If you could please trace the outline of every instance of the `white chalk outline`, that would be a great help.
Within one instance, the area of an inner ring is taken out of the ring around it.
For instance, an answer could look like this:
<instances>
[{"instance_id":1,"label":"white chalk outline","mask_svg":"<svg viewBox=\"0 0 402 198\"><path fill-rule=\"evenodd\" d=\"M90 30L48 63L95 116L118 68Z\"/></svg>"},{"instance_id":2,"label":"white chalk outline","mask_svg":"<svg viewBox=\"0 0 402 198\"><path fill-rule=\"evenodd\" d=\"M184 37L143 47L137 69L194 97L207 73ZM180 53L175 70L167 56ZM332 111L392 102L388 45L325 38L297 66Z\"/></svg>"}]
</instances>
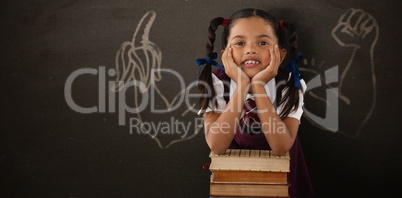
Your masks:
<instances>
[{"instance_id":1,"label":"white chalk outline","mask_svg":"<svg viewBox=\"0 0 402 198\"><path fill-rule=\"evenodd\" d=\"M369 111L355 133L351 135L340 130L336 131L341 134L351 138L355 138L359 136L364 126L368 121L372 115L376 105L377 90L376 89L376 80L374 60L374 49L379 37L379 26L374 17L361 9L350 8L343 14L339 17L338 23L331 32L331 35L338 44L342 47L352 47L353 50L345 68L342 73L339 79L338 93L338 98L345 102L349 106L351 102L349 98L342 94L343 83L346 75L352 65L357 50L361 49L361 45L343 43L336 35L337 30L342 27L341 32L349 35L352 37L356 36L360 36L364 38L374 29L375 33L375 37L373 42L370 47L370 67L372 76L372 86L373 90L372 103ZM327 99L320 97L316 95L312 92L308 92L311 96L321 101L328 103ZM314 73L320 76L320 71L312 69L301 68L300 70ZM354 26L351 25L351 17L357 15L355 14L359 14ZM325 127L317 125L315 121L309 118L308 120L314 125L325 129Z\"/></svg>"},{"instance_id":2,"label":"white chalk outline","mask_svg":"<svg viewBox=\"0 0 402 198\"><path fill-rule=\"evenodd\" d=\"M130 81L135 80L139 81L145 84L148 90L152 84L153 87L165 103L167 109L171 109L173 105L179 97L183 95L188 87L182 90L169 102L167 99L158 88L155 83L162 80L161 70L162 53L156 44L149 40L149 34L156 17L156 11L148 11L141 19L134 33L132 41L127 41L122 44L121 48L117 51L115 61L116 73L117 73L115 86L112 87L112 91L117 92L122 90ZM194 134L188 137L172 141L164 147L161 142L157 137L153 137L149 134L156 142L161 149L165 149L176 143L194 138L203 127L198 127ZM134 86L134 102L135 106L138 106L138 96L140 92L136 86ZM145 61L138 55L137 51L142 51L145 56ZM143 120L139 111L136 115L142 124ZM192 109L190 108L181 114L182 117ZM195 104L190 107L194 108Z\"/></svg>"}]
</instances>

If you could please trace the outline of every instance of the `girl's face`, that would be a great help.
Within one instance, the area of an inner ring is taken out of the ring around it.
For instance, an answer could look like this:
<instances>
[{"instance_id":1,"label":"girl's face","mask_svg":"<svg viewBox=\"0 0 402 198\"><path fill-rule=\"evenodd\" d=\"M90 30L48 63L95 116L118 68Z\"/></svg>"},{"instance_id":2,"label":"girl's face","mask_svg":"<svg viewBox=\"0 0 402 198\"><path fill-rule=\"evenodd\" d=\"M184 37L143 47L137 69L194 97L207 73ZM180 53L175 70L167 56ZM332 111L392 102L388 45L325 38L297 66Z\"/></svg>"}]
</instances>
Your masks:
<instances>
[{"instance_id":1,"label":"girl's face","mask_svg":"<svg viewBox=\"0 0 402 198\"><path fill-rule=\"evenodd\" d=\"M234 24L232 25L228 39L228 43L230 43L232 47L233 51L233 58L235 63L251 78L259 72L266 68L270 62L271 56L270 49L274 49L274 46L279 43L274 33L273 29L269 23L263 19L259 17L252 17L250 18L243 18L236 20Z\"/></svg>"}]
</instances>

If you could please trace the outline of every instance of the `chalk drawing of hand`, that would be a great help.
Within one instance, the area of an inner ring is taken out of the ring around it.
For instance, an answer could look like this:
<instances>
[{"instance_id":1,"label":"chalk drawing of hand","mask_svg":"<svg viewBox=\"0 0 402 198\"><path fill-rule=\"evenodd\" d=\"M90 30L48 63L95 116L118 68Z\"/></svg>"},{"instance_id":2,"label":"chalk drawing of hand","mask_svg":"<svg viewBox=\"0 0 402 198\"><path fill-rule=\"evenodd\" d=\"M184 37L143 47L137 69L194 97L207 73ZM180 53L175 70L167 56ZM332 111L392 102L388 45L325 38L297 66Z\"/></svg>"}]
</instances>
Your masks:
<instances>
[{"instance_id":1,"label":"chalk drawing of hand","mask_svg":"<svg viewBox=\"0 0 402 198\"><path fill-rule=\"evenodd\" d=\"M341 111L339 116L340 130L339 132L344 133L348 131L346 135L352 137L357 137L365 124L371 116L375 107L376 99L376 81L374 63L374 49L378 39L379 33L379 27L374 17L362 10L351 8L338 19L338 23L333 29L331 34L334 39L341 47L352 48L350 58L345 66L340 65L340 72L342 72L339 79L339 99L343 102L344 108L340 108L347 111Z\"/></svg>"},{"instance_id":2,"label":"chalk drawing of hand","mask_svg":"<svg viewBox=\"0 0 402 198\"><path fill-rule=\"evenodd\" d=\"M123 90L131 81L138 81L145 85L146 91L149 91L151 85L158 95L157 97L163 101L167 110L171 109L174 105L185 92L186 88L178 92L170 101L164 96L159 88L158 89L157 83L162 81L161 69L162 53L156 44L149 40L150 30L156 18L156 13L153 11L148 11L142 18L137 26L131 41L127 41L122 44L120 49L117 51L115 60L116 76L116 82L114 87L112 87L112 91L118 92ZM157 136L152 134L151 132L147 133L149 135L153 138L161 149L166 148L175 143L190 139L197 135L201 128L201 126L194 131L194 134L184 137L182 137L178 140L169 141L165 146ZM139 123L142 124L147 121L157 120L157 116L148 111L138 112L136 114ZM138 86L134 86L134 108L140 107L140 97L144 90L144 89L141 90ZM182 118L191 109L183 109ZM143 119L148 116L149 120ZM164 120L159 120L160 124ZM146 132L148 129L144 129Z\"/></svg>"},{"instance_id":3,"label":"chalk drawing of hand","mask_svg":"<svg viewBox=\"0 0 402 198\"><path fill-rule=\"evenodd\" d=\"M336 27L332 31L332 35L339 45L343 47L349 47L360 48L367 45L373 46L377 40L378 36L378 25L374 17L360 9L355 9L351 8L346 13L341 16ZM369 35L372 34L372 36Z\"/></svg>"}]
</instances>

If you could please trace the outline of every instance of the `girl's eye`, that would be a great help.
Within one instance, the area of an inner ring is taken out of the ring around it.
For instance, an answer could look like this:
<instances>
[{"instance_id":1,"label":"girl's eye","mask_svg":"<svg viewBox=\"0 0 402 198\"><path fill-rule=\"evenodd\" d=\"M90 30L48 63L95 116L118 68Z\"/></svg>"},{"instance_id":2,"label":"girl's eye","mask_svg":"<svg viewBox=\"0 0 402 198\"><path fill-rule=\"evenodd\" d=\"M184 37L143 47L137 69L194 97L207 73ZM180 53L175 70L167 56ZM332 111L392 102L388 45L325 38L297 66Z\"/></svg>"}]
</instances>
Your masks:
<instances>
[{"instance_id":1,"label":"girl's eye","mask_svg":"<svg viewBox=\"0 0 402 198\"><path fill-rule=\"evenodd\" d=\"M264 42L260 42L259 45L268 45L268 43L263 41Z\"/></svg>"},{"instance_id":2,"label":"girl's eye","mask_svg":"<svg viewBox=\"0 0 402 198\"><path fill-rule=\"evenodd\" d=\"M235 45L244 45L244 43L242 42L239 42L235 43Z\"/></svg>"}]
</instances>

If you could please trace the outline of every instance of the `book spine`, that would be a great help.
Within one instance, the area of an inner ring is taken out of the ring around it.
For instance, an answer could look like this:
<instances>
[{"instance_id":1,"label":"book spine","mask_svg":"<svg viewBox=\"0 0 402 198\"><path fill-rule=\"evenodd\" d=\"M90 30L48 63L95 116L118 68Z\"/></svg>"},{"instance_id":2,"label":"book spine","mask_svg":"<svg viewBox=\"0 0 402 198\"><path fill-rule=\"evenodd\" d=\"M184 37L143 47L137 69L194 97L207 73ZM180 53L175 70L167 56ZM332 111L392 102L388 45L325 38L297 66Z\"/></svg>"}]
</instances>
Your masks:
<instances>
[{"instance_id":1,"label":"book spine","mask_svg":"<svg viewBox=\"0 0 402 198\"><path fill-rule=\"evenodd\" d=\"M287 173L285 172L275 172L255 171L212 171L212 182L221 183L251 183L256 184L260 183L271 184L286 184L287 182Z\"/></svg>"},{"instance_id":2,"label":"book spine","mask_svg":"<svg viewBox=\"0 0 402 198\"><path fill-rule=\"evenodd\" d=\"M248 196L271 197L288 197L289 195L288 191L289 185L273 184L230 184L224 183L226 184L216 183L210 183L210 195L215 196Z\"/></svg>"}]
</instances>

